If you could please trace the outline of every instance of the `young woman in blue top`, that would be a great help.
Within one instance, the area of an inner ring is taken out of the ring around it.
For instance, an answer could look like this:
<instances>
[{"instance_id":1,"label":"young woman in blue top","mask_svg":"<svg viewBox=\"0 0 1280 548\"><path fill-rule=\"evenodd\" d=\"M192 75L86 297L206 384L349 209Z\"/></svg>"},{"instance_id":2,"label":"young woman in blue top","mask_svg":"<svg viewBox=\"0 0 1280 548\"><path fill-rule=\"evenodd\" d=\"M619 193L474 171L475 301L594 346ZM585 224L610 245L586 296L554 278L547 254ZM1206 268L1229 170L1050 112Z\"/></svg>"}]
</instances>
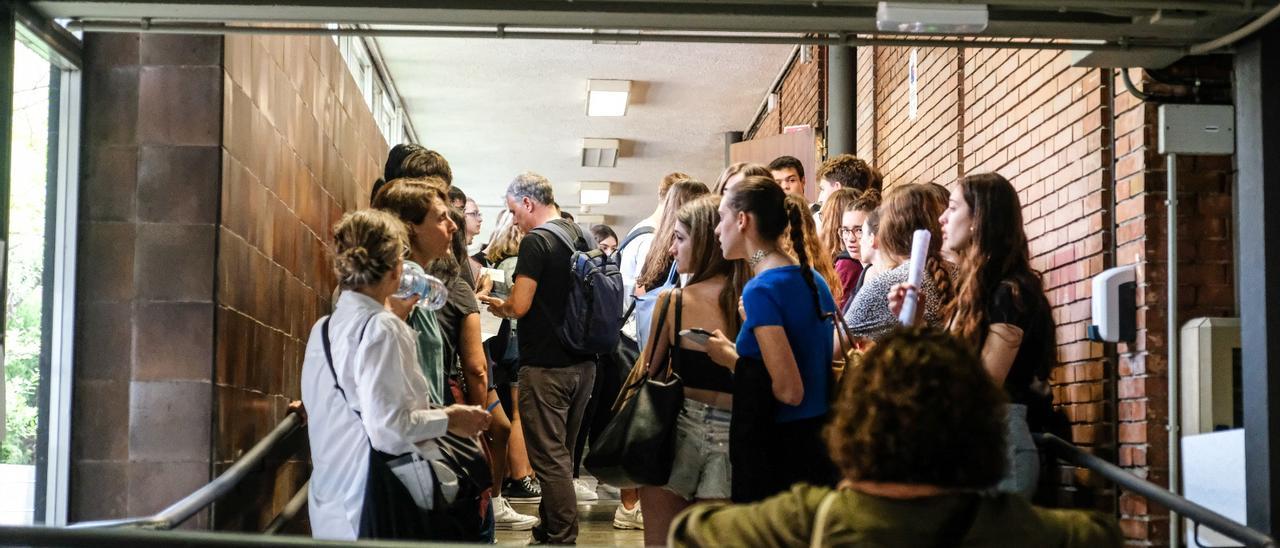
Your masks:
<instances>
[{"instance_id":1,"label":"young woman in blue top","mask_svg":"<svg viewBox=\"0 0 1280 548\"><path fill-rule=\"evenodd\" d=\"M771 178L751 176L726 191L719 209L721 219L716 231L726 260L746 259L756 276L745 285L742 300L744 319L735 343L717 331L706 346L711 359L734 372L730 456L733 471L732 499L736 502L759 501L802 481L833 486L837 474L825 452L820 433L827 415L832 373L834 299L825 281L812 268L806 239L816 237L805 225L809 212L802 199L787 195Z\"/></svg>"}]
</instances>

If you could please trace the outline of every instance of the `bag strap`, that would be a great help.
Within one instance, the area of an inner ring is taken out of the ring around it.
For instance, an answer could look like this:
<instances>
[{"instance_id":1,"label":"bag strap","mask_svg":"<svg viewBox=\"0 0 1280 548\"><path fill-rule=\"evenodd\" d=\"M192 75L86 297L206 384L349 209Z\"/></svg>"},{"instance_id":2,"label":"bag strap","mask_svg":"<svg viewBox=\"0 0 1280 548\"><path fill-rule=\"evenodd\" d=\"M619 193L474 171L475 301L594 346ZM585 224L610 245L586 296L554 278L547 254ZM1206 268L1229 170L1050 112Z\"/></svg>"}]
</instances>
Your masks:
<instances>
[{"instance_id":1,"label":"bag strap","mask_svg":"<svg viewBox=\"0 0 1280 548\"><path fill-rule=\"evenodd\" d=\"M334 361L332 357L330 333L329 329L331 316L325 316L322 326L322 342L328 368L334 381L334 387L339 393L350 410L362 421L362 417L361 413L351 406L349 400L340 384L334 365ZM369 315L361 329L359 341L362 341L365 332L369 324L376 315Z\"/></svg>"},{"instance_id":2,"label":"bag strap","mask_svg":"<svg viewBox=\"0 0 1280 548\"><path fill-rule=\"evenodd\" d=\"M680 332L682 328L682 289L677 288L673 289L675 303L675 310L674 327L675 335L671 346L668 351L667 360L668 364L667 369L667 378L670 378L672 372L676 369L678 369L677 365L680 359L680 351L681 337Z\"/></svg>"},{"instance_id":3,"label":"bag strap","mask_svg":"<svg viewBox=\"0 0 1280 548\"><path fill-rule=\"evenodd\" d=\"M839 494L839 490L833 490L824 496L819 505L815 516L809 543L810 548L822 548L826 535L827 524L831 510Z\"/></svg>"},{"instance_id":4,"label":"bag strap","mask_svg":"<svg viewBox=\"0 0 1280 548\"><path fill-rule=\"evenodd\" d=\"M628 234L618 248L618 253L620 253L634 240L642 236L655 233L654 227L646 226L634 229Z\"/></svg>"},{"instance_id":5,"label":"bag strap","mask_svg":"<svg viewBox=\"0 0 1280 548\"><path fill-rule=\"evenodd\" d=\"M542 224L533 230L543 230L552 234L572 251L588 251L595 248L596 245L593 238L586 233L582 233L582 237L587 243L587 250L579 249L574 242L575 238L566 230L553 220Z\"/></svg>"}]
</instances>

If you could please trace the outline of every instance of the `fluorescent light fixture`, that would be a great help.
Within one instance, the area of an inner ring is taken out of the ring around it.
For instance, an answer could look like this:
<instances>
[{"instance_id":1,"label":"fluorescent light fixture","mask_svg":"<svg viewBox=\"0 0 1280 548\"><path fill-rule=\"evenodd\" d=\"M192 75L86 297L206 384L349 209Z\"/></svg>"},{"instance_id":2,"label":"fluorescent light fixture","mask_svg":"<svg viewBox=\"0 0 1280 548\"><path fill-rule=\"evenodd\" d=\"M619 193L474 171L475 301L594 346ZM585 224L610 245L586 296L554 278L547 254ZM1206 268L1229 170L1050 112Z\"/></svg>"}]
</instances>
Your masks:
<instances>
[{"instance_id":1,"label":"fluorescent light fixture","mask_svg":"<svg viewBox=\"0 0 1280 548\"><path fill-rule=\"evenodd\" d=\"M626 115L631 86L631 80L597 80L593 79L588 81L587 115L594 117L617 117Z\"/></svg>"},{"instance_id":2,"label":"fluorescent light fixture","mask_svg":"<svg viewBox=\"0 0 1280 548\"><path fill-rule=\"evenodd\" d=\"M608 204L611 196L611 183L600 181L585 181L579 183L579 204L587 206Z\"/></svg>"},{"instance_id":3,"label":"fluorescent light fixture","mask_svg":"<svg viewBox=\"0 0 1280 548\"><path fill-rule=\"evenodd\" d=\"M599 224L607 224L608 215L588 214L583 214L574 215L576 223L589 226Z\"/></svg>"},{"instance_id":4,"label":"fluorescent light fixture","mask_svg":"<svg viewBox=\"0 0 1280 548\"><path fill-rule=\"evenodd\" d=\"M582 148L582 167L615 167L619 153L620 141L616 139L584 138Z\"/></svg>"},{"instance_id":5,"label":"fluorescent light fixture","mask_svg":"<svg viewBox=\"0 0 1280 548\"><path fill-rule=\"evenodd\" d=\"M974 4L899 2L890 2L880 1L877 7L877 29L882 32L937 34L975 34L984 31L988 24L988 10L986 4Z\"/></svg>"}]
</instances>

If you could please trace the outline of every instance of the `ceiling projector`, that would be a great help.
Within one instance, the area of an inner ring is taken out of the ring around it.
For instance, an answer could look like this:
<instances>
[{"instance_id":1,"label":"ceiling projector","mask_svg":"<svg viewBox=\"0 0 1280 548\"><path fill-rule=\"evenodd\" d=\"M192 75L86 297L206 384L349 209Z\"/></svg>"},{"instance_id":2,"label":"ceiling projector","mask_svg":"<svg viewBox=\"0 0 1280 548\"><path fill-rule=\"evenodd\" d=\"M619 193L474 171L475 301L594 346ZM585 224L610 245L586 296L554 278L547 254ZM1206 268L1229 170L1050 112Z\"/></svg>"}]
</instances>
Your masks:
<instances>
[{"instance_id":1,"label":"ceiling projector","mask_svg":"<svg viewBox=\"0 0 1280 548\"><path fill-rule=\"evenodd\" d=\"M881 32L905 33L946 34L975 34L984 31L988 24L988 10L986 4L923 3L903 2L879 2L877 12L877 29Z\"/></svg>"}]
</instances>

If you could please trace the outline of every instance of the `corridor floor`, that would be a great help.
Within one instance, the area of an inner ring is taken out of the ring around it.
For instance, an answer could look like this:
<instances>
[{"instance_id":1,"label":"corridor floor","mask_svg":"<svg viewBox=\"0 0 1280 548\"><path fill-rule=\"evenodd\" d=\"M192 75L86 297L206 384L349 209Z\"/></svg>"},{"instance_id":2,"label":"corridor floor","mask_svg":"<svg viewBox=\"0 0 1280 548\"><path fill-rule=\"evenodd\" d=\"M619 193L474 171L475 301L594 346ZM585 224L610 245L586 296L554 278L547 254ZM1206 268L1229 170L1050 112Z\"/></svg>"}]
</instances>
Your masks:
<instances>
[{"instance_id":1,"label":"corridor floor","mask_svg":"<svg viewBox=\"0 0 1280 548\"><path fill-rule=\"evenodd\" d=\"M619 503L617 499L600 490L600 499L594 502L579 502L579 534L576 545L583 546L643 546L643 530L619 530L612 527L614 511ZM530 531L497 531L497 542L498 546L522 546L528 543L531 536ZM512 504L513 508L523 514L537 516L537 504Z\"/></svg>"}]
</instances>

